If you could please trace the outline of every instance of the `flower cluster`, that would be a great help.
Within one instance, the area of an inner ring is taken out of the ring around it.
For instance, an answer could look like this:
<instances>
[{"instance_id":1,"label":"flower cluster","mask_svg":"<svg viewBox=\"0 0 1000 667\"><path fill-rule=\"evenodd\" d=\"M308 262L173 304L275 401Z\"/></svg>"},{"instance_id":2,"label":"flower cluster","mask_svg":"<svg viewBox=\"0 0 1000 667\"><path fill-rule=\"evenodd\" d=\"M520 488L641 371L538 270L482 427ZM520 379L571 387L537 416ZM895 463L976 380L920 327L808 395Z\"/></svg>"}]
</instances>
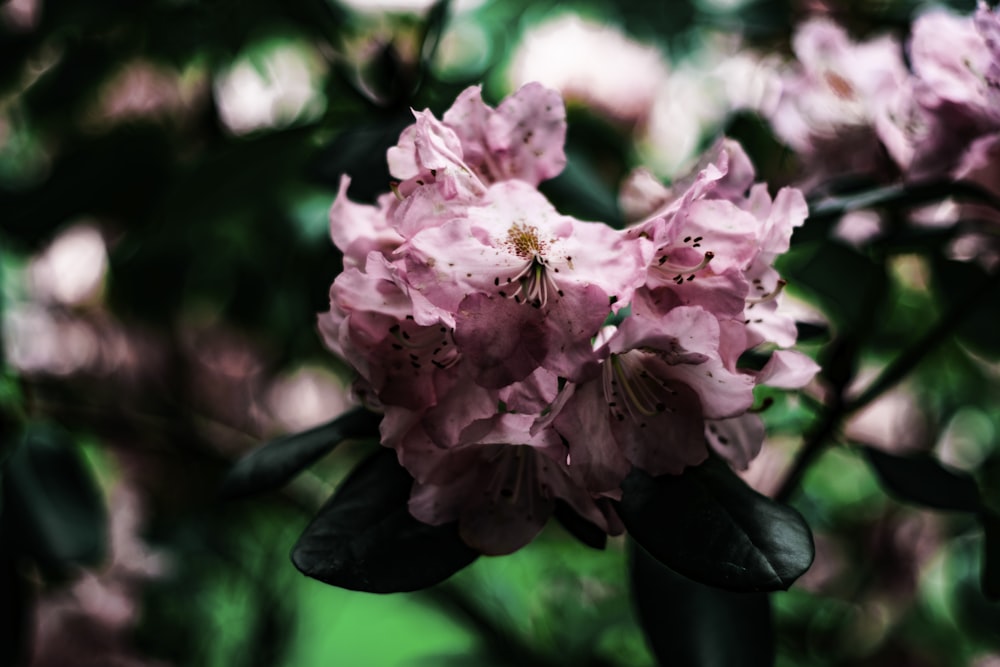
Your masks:
<instances>
[{"instance_id":1,"label":"flower cluster","mask_svg":"<svg viewBox=\"0 0 1000 667\"><path fill-rule=\"evenodd\" d=\"M797 30L793 44L798 62L783 75L783 98L770 118L777 134L823 174L893 169L910 179L967 177L992 155L994 161L1000 150L1000 14L981 0L973 16L960 16L938 9L919 16L913 24L907 51L909 70L904 63L904 48L894 37L884 36L860 43L852 41L843 29L825 18L811 19Z\"/></svg>"},{"instance_id":2,"label":"flower cluster","mask_svg":"<svg viewBox=\"0 0 1000 667\"><path fill-rule=\"evenodd\" d=\"M349 201L345 176L331 212L332 238L344 254L344 270L331 286L331 309L318 320L327 345L358 370L357 389L369 405L384 411L380 437L415 479L409 506L412 515L431 525L457 521L462 539L484 554L511 553L532 540L560 503L611 535L623 530L610 501L620 497L622 480L634 465L653 474L676 473L707 458L710 446L739 468L761 447L763 428L752 408L755 384L800 387L818 370L811 359L779 349L760 372L737 367L741 353L767 341L783 348L795 343L794 323L778 310L782 283L770 264L808 213L800 192L786 188L772 200L737 144L724 142L690 184L670 191L640 173L627 186L633 206L647 215L626 231L560 214L536 188L564 168L565 110L558 93L529 83L494 108L485 105L478 87L466 89L440 120L424 110L388 152L389 171L398 182L373 207Z\"/></svg>"}]
</instances>

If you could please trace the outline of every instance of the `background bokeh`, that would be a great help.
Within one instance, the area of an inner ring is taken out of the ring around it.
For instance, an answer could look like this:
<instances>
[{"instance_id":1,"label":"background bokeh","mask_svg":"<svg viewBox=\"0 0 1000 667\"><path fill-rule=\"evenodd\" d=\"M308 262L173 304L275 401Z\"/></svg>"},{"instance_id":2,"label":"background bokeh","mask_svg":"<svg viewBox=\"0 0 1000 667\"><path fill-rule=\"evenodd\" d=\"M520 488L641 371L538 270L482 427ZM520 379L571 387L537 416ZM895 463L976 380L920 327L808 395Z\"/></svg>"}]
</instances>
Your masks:
<instances>
[{"instance_id":1,"label":"background bokeh","mask_svg":"<svg viewBox=\"0 0 1000 667\"><path fill-rule=\"evenodd\" d=\"M801 176L796 155L776 138L760 115L778 95L776 74L789 59L793 26L808 14L831 13L859 37L889 31L902 38L920 4L908 1L691 0L683 2L527 1L142 0L8 0L0 5L0 307L3 325L0 419L4 496L0 546L0 664L65 665L231 666L422 665L653 665L630 595L626 540L613 538L605 551L589 550L553 524L531 546L509 557L482 558L441 586L421 593L378 596L335 589L299 575L287 552L310 517L352 466L378 444L353 441L276 493L235 503L218 499L218 484L231 462L264 440L329 420L351 405L348 367L324 350L314 326L342 264L328 236L327 213L342 172L352 175L351 198L370 202L389 185L384 153L412 118L410 107L442 112L467 85L480 83L493 104L526 81L538 80L563 92L569 111L568 168L541 188L563 213L621 225L627 216L616 195L629 170L642 164L666 181L682 176L722 132L740 140L773 192ZM973 517L915 509L889 498L858 451L842 445L824 450L792 500L816 533L817 561L804 578L774 601L780 665L1000 665L1000 609L979 592L982 533ZM812 232L808 221L781 267L801 311L802 349L834 365L851 350L844 378L862 387L918 332L927 330L964 288L933 283L919 246L872 260L848 245L818 249L829 227ZM963 338L942 337L908 376L837 428L836 440L893 451L932 451L947 464L973 472L988 491L1000 477L996 314L985 312ZM799 396L778 395L766 413L768 445L745 477L758 489L773 493L825 398L821 383ZM872 306L868 287L877 283L885 290Z\"/></svg>"}]
</instances>

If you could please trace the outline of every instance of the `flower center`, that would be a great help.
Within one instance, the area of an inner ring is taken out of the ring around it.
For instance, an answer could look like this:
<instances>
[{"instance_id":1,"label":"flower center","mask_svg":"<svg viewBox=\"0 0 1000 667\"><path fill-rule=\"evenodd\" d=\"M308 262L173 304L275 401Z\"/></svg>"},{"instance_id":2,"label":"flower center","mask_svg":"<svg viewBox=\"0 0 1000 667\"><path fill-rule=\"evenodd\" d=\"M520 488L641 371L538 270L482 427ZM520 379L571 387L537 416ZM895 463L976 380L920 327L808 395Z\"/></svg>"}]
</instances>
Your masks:
<instances>
[{"instance_id":1,"label":"flower center","mask_svg":"<svg viewBox=\"0 0 1000 667\"><path fill-rule=\"evenodd\" d=\"M632 350L623 354L612 354L603 366L603 391L612 414L620 421L625 421L626 414L639 423L640 428L647 426L643 419L669 410L663 399L665 394L672 394L676 393L663 382L648 372L643 366L644 352L637 350Z\"/></svg>"},{"instance_id":2,"label":"flower center","mask_svg":"<svg viewBox=\"0 0 1000 667\"><path fill-rule=\"evenodd\" d=\"M552 295L563 296L563 292L556 284L549 269L549 263L544 254L549 247L549 242L540 238L537 227L520 223L515 223L508 229L507 238L503 245L511 252L526 261L522 269L515 275L505 279L505 285L511 285L513 290L503 288L499 293L502 297L514 299L518 303L525 302L537 308L544 308ZM493 283L499 286L501 282L498 276Z\"/></svg>"},{"instance_id":3,"label":"flower center","mask_svg":"<svg viewBox=\"0 0 1000 667\"><path fill-rule=\"evenodd\" d=\"M525 259L532 259L543 254L549 244L539 238L537 227L520 223L514 223L508 230L505 246L515 254Z\"/></svg>"},{"instance_id":4,"label":"flower center","mask_svg":"<svg viewBox=\"0 0 1000 667\"><path fill-rule=\"evenodd\" d=\"M824 73L824 78L827 84L835 95L842 100L849 101L855 100L857 97L854 87L844 77L837 73L832 71L828 71Z\"/></svg>"}]
</instances>

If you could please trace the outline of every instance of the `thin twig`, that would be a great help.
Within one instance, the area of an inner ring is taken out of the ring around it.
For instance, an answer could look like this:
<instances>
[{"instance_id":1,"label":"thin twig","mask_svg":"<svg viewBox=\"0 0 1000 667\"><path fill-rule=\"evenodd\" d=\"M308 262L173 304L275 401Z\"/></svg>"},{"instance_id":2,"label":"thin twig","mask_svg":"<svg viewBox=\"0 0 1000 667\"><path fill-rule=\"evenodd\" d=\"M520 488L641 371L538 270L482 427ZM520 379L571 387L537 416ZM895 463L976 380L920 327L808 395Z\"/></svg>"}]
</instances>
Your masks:
<instances>
[{"instance_id":1,"label":"thin twig","mask_svg":"<svg viewBox=\"0 0 1000 667\"><path fill-rule=\"evenodd\" d=\"M836 391L833 400L820 422L811 432L775 496L778 501L787 502L798 487L807 470L819 455L843 419L862 409L900 381L916 368L929 352L947 339L973 310L982 297L1000 284L1000 271L995 271L977 286L971 289L940 318L935 325L889 364L877 378L857 397L845 400L842 388Z\"/></svg>"}]
</instances>

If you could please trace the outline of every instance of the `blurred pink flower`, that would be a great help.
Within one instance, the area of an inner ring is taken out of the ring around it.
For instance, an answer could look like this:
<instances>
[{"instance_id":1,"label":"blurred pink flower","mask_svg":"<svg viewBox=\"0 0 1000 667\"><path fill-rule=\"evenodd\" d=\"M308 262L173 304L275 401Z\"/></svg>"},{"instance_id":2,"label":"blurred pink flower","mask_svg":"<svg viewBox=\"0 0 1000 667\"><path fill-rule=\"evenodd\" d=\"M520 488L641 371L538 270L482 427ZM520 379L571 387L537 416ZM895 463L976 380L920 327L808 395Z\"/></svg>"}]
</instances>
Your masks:
<instances>
[{"instance_id":1,"label":"blurred pink flower","mask_svg":"<svg viewBox=\"0 0 1000 667\"><path fill-rule=\"evenodd\" d=\"M629 123L641 123L651 111L657 91L668 74L667 60L657 48L637 42L614 27L591 22L574 14L566 14L533 27L527 31L514 55L509 76L516 86L529 81L538 81L559 91L570 103L577 102L590 106L613 119Z\"/></svg>"},{"instance_id":2,"label":"blurred pink flower","mask_svg":"<svg viewBox=\"0 0 1000 667\"><path fill-rule=\"evenodd\" d=\"M948 175L963 160L962 156L976 139L1000 131L1000 47L997 40L1000 33L1000 15L981 2L974 16L960 16L939 9L919 16L913 24L909 50L912 74L894 95L883 121L879 125L879 136L909 179L935 178Z\"/></svg>"},{"instance_id":3,"label":"blurred pink flower","mask_svg":"<svg viewBox=\"0 0 1000 667\"><path fill-rule=\"evenodd\" d=\"M889 167L877 140L874 128L888 103L908 79L901 46L893 37L885 36L862 42L854 42L842 27L825 18L813 18L799 26L794 36L793 47L797 60L784 75L782 96L771 117L772 126L778 136L802 156L815 180L828 175L880 172Z\"/></svg>"}]
</instances>

